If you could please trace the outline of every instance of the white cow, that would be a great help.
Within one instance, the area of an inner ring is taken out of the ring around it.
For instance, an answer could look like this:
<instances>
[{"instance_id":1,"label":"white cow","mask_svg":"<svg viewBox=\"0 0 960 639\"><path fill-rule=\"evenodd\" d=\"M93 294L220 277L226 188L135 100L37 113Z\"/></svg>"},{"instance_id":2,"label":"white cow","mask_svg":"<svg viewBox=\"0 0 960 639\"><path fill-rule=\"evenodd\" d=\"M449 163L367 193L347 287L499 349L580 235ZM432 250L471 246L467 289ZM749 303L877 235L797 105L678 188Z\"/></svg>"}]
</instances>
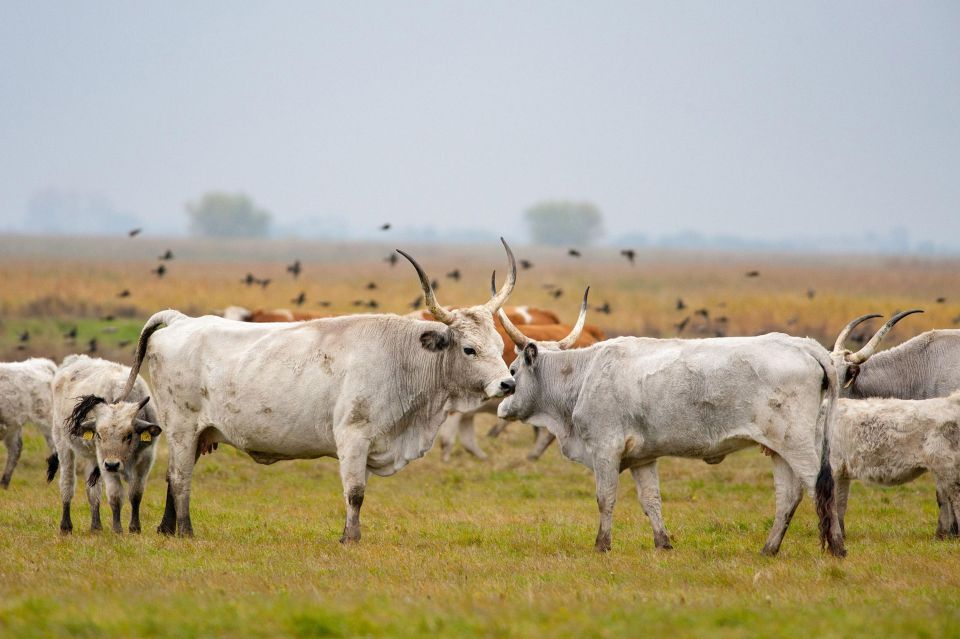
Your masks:
<instances>
[{"instance_id":1,"label":"white cow","mask_svg":"<svg viewBox=\"0 0 960 639\"><path fill-rule=\"evenodd\" d=\"M211 316L192 318L171 310L154 314L142 330L131 380L146 360L159 412L170 446L167 506L158 532L192 535L189 506L192 473L199 454L222 442L243 450L259 463L329 456L338 457L347 511L342 543L360 540L359 514L369 473L388 477L430 450L447 407L463 410L474 408L483 400L513 392L514 382L501 358L503 342L494 328L493 315L505 302L517 279L513 255L504 241L510 262L510 276L505 286L484 305L448 311L438 304L426 274L413 258L401 252L415 266L428 306L439 321L420 321L392 315L358 315L291 323L245 324Z\"/></svg>"},{"instance_id":2,"label":"white cow","mask_svg":"<svg viewBox=\"0 0 960 639\"><path fill-rule=\"evenodd\" d=\"M856 479L888 486L908 483L927 471L931 472L936 484L938 500L942 499L936 537L956 536L956 517L952 514L960 511L960 390L947 397L917 400L879 398L839 400L835 430L831 436L831 464L837 478L837 506L840 523L843 528L851 480Z\"/></svg>"},{"instance_id":3,"label":"white cow","mask_svg":"<svg viewBox=\"0 0 960 639\"><path fill-rule=\"evenodd\" d=\"M83 477L87 477L87 494L91 509L91 531L102 530L100 515L100 483L105 484L108 502L112 511L112 526L115 533L122 533L120 517L123 498L122 478L128 483L131 508L130 533L140 533L139 509L147 479L156 455L156 441L161 431L153 408L147 404L150 398L145 382L138 376L129 395L130 401L114 401L109 399L120 395L130 374L130 368L116 363L83 355L67 357L53 378L53 438L57 452L48 461L48 481L52 481L59 466L62 509L61 532L68 535L73 529L70 511L76 480L76 463L79 459Z\"/></svg>"},{"instance_id":4,"label":"white cow","mask_svg":"<svg viewBox=\"0 0 960 639\"><path fill-rule=\"evenodd\" d=\"M716 464L730 453L758 443L773 451L776 515L763 553L775 555L805 490L815 492L821 539L837 557L845 554L834 499L834 486L824 434L831 420L837 392L836 376L828 351L815 341L776 333L757 337L686 340L621 337L576 350L561 350L557 343L531 341L501 315L505 328L522 353L510 368L516 379L516 392L499 404L499 417L546 427L559 441L563 455L594 470L600 521L595 548L607 552L611 546L612 515L620 473L629 468L636 482L640 502L653 527L655 546L670 549L670 540L662 518L656 462L662 456L697 458ZM587 312L585 299L580 318Z\"/></svg>"},{"instance_id":5,"label":"white cow","mask_svg":"<svg viewBox=\"0 0 960 639\"><path fill-rule=\"evenodd\" d=\"M0 484L4 489L8 487L22 451L22 427L28 422L38 426L52 452L53 446L50 431L51 405L51 383L57 367L52 360L40 358L32 358L22 362L0 363L0 437L7 448L7 458Z\"/></svg>"}]
</instances>

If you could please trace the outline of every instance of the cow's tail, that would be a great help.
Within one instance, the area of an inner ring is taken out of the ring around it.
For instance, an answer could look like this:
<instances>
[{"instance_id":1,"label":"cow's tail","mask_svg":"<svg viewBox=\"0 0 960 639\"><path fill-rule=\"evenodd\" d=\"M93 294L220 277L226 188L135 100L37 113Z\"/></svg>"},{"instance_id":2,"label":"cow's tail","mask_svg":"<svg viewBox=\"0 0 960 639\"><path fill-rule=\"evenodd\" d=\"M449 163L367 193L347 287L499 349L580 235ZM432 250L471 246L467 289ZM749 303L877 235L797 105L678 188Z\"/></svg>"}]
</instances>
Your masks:
<instances>
[{"instance_id":1,"label":"cow's tail","mask_svg":"<svg viewBox=\"0 0 960 639\"><path fill-rule=\"evenodd\" d=\"M47 470L46 477L48 483L52 481L56 474L59 467L59 461L58 454L55 452L46 459L47 465Z\"/></svg>"},{"instance_id":2,"label":"cow's tail","mask_svg":"<svg viewBox=\"0 0 960 639\"><path fill-rule=\"evenodd\" d=\"M822 548L827 548L831 554L837 557L847 556L837 513L835 497L835 484L830 459L830 436L835 429L836 405L839 394L838 381L836 371L829 357L818 349L815 356L824 373L822 408L819 414L823 416L822 423L817 426L822 428L822 442L820 466L815 483L815 504L819 522L819 535Z\"/></svg>"},{"instance_id":3,"label":"cow's tail","mask_svg":"<svg viewBox=\"0 0 960 639\"><path fill-rule=\"evenodd\" d=\"M118 401L124 401L129 397L135 385L147 348L150 337L158 330L164 326L169 325L181 319L188 318L182 313L171 308L154 314L146 322L141 332L138 342L134 362L132 366L130 375Z\"/></svg>"}]
</instances>

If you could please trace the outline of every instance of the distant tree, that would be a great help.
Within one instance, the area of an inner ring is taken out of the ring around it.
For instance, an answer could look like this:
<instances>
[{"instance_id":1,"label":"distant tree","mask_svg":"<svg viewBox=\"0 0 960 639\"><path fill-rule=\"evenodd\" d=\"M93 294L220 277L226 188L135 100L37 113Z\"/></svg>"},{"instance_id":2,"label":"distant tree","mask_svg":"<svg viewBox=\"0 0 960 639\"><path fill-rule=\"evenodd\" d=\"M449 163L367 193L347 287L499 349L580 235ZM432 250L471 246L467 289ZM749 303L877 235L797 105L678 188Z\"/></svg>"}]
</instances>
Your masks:
<instances>
[{"instance_id":1,"label":"distant tree","mask_svg":"<svg viewBox=\"0 0 960 639\"><path fill-rule=\"evenodd\" d=\"M596 206L588 202L556 201L544 201L533 206L526 211L525 216L532 239L537 243L553 245L588 245L603 234L603 221L601 212Z\"/></svg>"},{"instance_id":2,"label":"distant tree","mask_svg":"<svg viewBox=\"0 0 960 639\"><path fill-rule=\"evenodd\" d=\"M187 203L186 208L190 223L189 228L192 235L215 237L262 237L268 234L272 215L267 211L256 206L251 198L241 193L207 192L196 202Z\"/></svg>"}]
</instances>

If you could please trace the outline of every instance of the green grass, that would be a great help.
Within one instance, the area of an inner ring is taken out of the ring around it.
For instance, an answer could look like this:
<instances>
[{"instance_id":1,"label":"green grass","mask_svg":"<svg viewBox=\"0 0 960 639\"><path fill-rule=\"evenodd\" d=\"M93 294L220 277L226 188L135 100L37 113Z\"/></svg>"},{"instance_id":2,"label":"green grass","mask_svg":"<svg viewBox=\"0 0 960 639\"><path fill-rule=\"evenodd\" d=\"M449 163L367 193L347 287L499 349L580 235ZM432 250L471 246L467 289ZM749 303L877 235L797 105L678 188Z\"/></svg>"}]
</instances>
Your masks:
<instances>
[{"instance_id":1,"label":"green grass","mask_svg":"<svg viewBox=\"0 0 960 639\"><path fill-rule=\"evenodd\" d=\"M43 443L31 430L21 464L0 510L0 636L161 637L340 637L363 636L571 637L678 636L960 636L960 544L933 540L937 506L929 478L893 490L854 485L847 523L849 558L839 562L819 551L810 500L801 505L777 559L758 555L774 512L769 461L754 449L735 455L716 468L688 460L666 460L660 465L665 513L676 550L657 552L627 473L622 477L611 554L601 556L591 549L598 516L589 471L561 458L555 447L537 464L523 459L530 440L527 427L513 426L504 439L484 442L492 461L478 462L459 453L445 466L436 450L392 478L372 478L362 514L363 538L359 546L340 546L343 506L335 460L292 462L263 467L228 448L200 460L194 480L193 511L196 539L164 539L153 532L162 510L165 445L142 505L146 532L140 536L90 535L85 498L74 501L74 536L58 535L59 501L56 486L43 483Z\"/></svg>"}]
</instances>

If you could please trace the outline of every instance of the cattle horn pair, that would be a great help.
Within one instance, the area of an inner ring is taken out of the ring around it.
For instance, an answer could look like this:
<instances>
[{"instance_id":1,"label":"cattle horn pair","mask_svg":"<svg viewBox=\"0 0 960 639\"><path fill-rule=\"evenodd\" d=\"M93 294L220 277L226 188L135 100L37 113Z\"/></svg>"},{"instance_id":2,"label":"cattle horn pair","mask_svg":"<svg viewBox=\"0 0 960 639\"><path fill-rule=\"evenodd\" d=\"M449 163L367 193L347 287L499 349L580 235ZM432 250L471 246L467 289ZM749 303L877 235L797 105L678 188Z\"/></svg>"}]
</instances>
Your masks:
<instances>
[{"instance_id":1,"label":"cattle horn pair","mask_svg":"<svg viewBox=\"0 0 960 639\"><path fill-rule=\"evenodd\" d=\"M454 321L454 314L442 307L437 300L429 279L425 272L414 258L402 250L397 249L398 253L405 257L415 268L419 277L425 298L426 307L437 320L448 325ZM498 291L494 290L491 299L483 305L493 314L497 312L506 301L513 290L516 283L517 272L515 259L511 249L502 236L501 241L506 251L510 265L508 278L503 287Z\"/></svg>"},{"instance_id":2,"label":"cattle horn pair","mask_svg":"<svg viewBox=\"0 0 960 639\"><path fill-rule=\"evenodd\" d=\"M909 315L925 312L919 308L898 313L889 319L859 351L846 355L844 359L853 364L861 364L871 357L884 337L900 320ZM841 331L834 345L834 352L839 352L843 350L845 342L854 328L869 319L882 317L878 314L867 314L853 320Z\"/></svg>"},{"instance_id":3,"label":"cattle horn pair","mask_svg":"<svg viewBox=\"0 0 960 639\"><path fill-rule=\"evenodd\" d=\"M590 287L588 286L585 291L577 321L570 333L565 337L555 343L560 350L566 350L572 347L578 340L582 332L585 322L588 304L587 304ZM530 338L523 334L509 319L503 310L499 309L498 314L505 331L515 345L522 349L531 342ZM495 281L496 275L495 270L491 278L491 289L495 291L496 287Z\"/></svg>"}]
</instances>

